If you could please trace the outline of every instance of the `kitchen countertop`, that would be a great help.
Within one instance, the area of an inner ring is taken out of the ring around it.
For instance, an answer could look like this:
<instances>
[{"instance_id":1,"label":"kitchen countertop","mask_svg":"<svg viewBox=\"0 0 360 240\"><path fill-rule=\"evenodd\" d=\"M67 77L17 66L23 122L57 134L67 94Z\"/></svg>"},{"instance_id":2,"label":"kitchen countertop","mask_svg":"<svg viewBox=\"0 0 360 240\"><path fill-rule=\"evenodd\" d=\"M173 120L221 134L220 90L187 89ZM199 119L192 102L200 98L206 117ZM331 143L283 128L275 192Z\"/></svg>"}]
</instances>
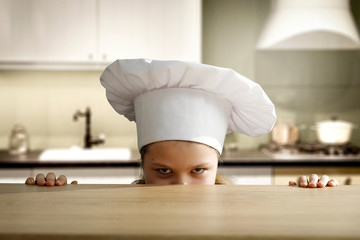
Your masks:
<instances>
[{"instance_id":1,"label":"kitchen countertop","mask_svg":"<svg viewBox=\"0 0 360 240\"><path fill-rule=\"evenodd\" d=\"M59 187L48 187L30 186L23 184L0 184L0 239L157 239L328 239L360 239L360 186L343 186L332 188L312 189L284 186L247 186L225 185L202 186L198 185L185 186L179 185L67 185Z\"/></svg>"},{"instance_id":2,"label":"kitchen countertop","mask_svg":"<svg viewBox=\"0 0 360 240\"><path fill-rule=\"evenodd\" d=\"M251 150L243 150L228 152L224 152L221 156L222 166L309 166L307 165L316 166L360 166L360 155L349 159L340 157L331 158L327 157L321 158L317 157L312 159L306 158L300 158L294 159L289 156L289 158L284 157L280 159L272 157L257 149L253 149ZM107 161L88 161L80 160L48 161L40 161L39 157L42 151L32 151L26 155L18 156L11 155L5 150L0 150L0 168L16 168L49 167L97 167L101 166L118 167L135 167L139 166L139 160L140 156L137 150L132 150L130 159L125 160L123 159Z\"/></svg>"}]
</instances>

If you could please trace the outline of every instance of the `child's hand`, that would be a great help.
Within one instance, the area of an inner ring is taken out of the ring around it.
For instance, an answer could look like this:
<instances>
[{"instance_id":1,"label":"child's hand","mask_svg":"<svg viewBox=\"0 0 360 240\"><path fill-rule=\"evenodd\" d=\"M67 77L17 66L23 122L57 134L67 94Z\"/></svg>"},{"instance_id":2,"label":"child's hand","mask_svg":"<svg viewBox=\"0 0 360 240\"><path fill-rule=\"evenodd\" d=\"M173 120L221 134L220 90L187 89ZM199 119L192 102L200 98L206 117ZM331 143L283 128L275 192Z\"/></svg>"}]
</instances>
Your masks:
<instances>
[{"instance_id":1,"label":"child's hand","mask_svg":"<svg viewBox=\"0 0 360 240\"><path fill-rule=\"evenodd\" d=\"M36 184L40 186L61 186L67 184L67 180L66 176L62 175L60 175L56 180L56 176L54 173L50 172L46 175L46 178L43 173L37 174L37 175L35 179L32 177L27 178L25 184L30 185L34 185ZM77 184L77 181L72 181L71 184Z\"/></svg>"},{"instance_id":2,"label":"child's hand","mask_svg":"<svg viewBox=\"0 0 360 240\"><path fill-rule=\"evenodd\" d=\"M328 186L330 187L334 187L339 186L339 182L335 179L331 179L326 175L321 176L320 180L317 174L311 174L309 178L309 179L305 176L300 176L298 180L298 185L301 187L305 188L309 187L310 188L317 188L315 187L322 188ZM297 184L295 181L289 181L289 185L292 186L296 186Z\"/></svg>"}]
</instances>

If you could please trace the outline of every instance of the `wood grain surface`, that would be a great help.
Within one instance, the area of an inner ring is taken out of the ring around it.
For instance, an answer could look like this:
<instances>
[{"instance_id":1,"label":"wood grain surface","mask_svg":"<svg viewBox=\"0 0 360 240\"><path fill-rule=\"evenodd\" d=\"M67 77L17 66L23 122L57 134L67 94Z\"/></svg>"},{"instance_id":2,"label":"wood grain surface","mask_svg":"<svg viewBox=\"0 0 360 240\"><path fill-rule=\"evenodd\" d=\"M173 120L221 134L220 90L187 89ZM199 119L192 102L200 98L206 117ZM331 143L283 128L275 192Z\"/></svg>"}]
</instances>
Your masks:
<instances>
[{"instance_id":1,"label":"wood grain surface","mask_svg":"<svg viewBox=\"0 0 360 240\"><path fill-rule=\"evenodd\" d=\"M342 186L334 188L312 189L284 186L237 186L233 185L191 186L169 185L165 186L143 185L70 185L59 187L49 187L29 186L22 184L0 184L0 239L169 239L356 239L360 239L360 186Z\"/></svg>"}]
</instances>

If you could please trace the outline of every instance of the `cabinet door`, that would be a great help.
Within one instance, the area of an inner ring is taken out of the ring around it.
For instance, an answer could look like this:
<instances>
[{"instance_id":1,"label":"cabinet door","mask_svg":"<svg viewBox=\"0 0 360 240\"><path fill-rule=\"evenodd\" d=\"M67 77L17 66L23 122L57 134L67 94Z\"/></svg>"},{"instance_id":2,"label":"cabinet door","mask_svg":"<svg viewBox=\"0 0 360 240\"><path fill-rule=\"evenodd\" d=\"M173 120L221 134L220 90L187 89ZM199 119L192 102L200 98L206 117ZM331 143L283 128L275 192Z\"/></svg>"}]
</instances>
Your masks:
<instances>
[{"instance_id":1,"label":"cabinet door","mask_svg":"<svg viewBox=\"0 0 360 240\"><path fill-rule=\"evenodd\" d=\"M35 168L31 175L35 177L39 173L47 174L49 172L53 172L57 175L55 176L64 175L67 177L69 183L74 180L77 180L79 184L130 184L134 181L140 177L140 167L112 167L104 168L106 167L98 168L89 167L79 168L58 168Z\"/></svg>"},{"instance_id":2,"label":"cabinet door","mask_svg":"<svg viewBox=\"0 0 360 240\"><path fill-rule=\"evenodd\" d=\"M120 58L141 58L164 59L173 59L199 62L201 51L201 0L179 0L175 1L171 0L99 0L99 58L104 61L111 62Z\"/></svg>"},{"instance_id":3,"label":"cabinet door","mask_svg":"<svg viewBox=\"0 0 360 240\"><path fill-rule=\"evenodd\" d=\"M360 167L305 167L307 168L299 167L274 167L274 185L287 185L290 180L298 181L296 180L302 175L310 176L310 174L327 175L331 178L335 178L339 181L340 185L360 185Z\"/></svg>"},{"instance_id":4,"label":"cabinet door","mask_svg":"<svg viewBox=\"0 0 360 240\"><path fill-rule=\"evenodd\" d=\"M95 56L96 44L96 4L95 0L64 0L60 1L52 0L0 0L0 16L1 20L0 27L0 61L5 62L29 62L33 63L40 62L77 62L88 61Z\"/></svg>"},{"instance_id":5,"label":"cabinet door","mask_svg":"<svg viewBox=\"0 0 360 240\"><path fill-rule=\"evenodd\" d=\"M218 173L230 181L230 183L237 185L271 185L272 183L272 171L271 167L248 167L222 166L218 168Z\"/></svg>"},{"instance_id":6,"label":"cabinet door","mask_svg":"<svg viewBox=\"0 0 360 240\"><path fill-rule=\"evenodd\" d=\"M12 168L6 168L4 169L0 169L0 183L22 183L24 184L27 178L31 176L31 170L26 168L22 169Z\"/></svg>"}]
</instances>

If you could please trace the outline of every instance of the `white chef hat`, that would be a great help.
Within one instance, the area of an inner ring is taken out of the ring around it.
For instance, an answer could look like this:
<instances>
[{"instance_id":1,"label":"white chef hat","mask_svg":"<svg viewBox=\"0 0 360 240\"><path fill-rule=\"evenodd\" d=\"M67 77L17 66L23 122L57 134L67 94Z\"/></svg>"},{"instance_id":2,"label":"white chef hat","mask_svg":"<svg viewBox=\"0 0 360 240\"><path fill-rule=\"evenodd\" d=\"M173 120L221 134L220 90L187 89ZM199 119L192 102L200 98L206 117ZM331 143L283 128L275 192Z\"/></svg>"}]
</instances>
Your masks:
<instances>
[{"instance_id":1,"label":"white chef hat","mask_svg":"<svg viewBox=\"0 0 360 240\"><path fill-rule=\"evenodd\" d=\"M138 144L139 150L144 146L155 142L169 140L182 140L202 143L214 148L221 154L224 140L226 133L237 132L252 136L259 136L270 132L276 120L274 105L259 85L234 71L230 69L217 67L203 64L178 61L162 61L142 59L130 59L128 60L118 60L108 66L104 71L101 77L101 84L105 87L107 99L111 105L119 114L123 115L131 121L135 121L137 126Z\"/></svg>"}]
</instances>

